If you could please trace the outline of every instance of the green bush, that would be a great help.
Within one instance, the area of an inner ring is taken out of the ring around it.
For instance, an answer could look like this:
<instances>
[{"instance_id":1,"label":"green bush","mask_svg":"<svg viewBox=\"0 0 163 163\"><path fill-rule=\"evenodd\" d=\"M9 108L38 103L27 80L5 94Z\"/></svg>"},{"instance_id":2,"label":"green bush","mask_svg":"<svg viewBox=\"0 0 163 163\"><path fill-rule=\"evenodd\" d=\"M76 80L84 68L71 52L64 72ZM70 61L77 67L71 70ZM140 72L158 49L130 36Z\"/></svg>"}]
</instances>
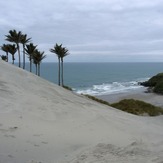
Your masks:
<instances>
[{"instance_id":1,"label":"green bush","mask_svg":"<svg viewBox=\"0 0 163 163\"><path fill-rule=\"evenodd\" d=\"M159 107L157 107L148 103L143 102L143 101L131 99L125 99L117 103L111 104L110 104L106 101L102 100L90 95L84 95L87 97L90 99L91 99L102 104L106 104L105 105L111 106L118 109L132 114L139 115L146 115L153 116L162 115L163 113L163 109Z\"/></svg>"},{"instance_id":2,"label":"green bush","mask_svg":"<svg viewBox=\"0 0 163 163\"><path fill-rule=\"evenodd\" d=\"M149 87L155 87L159 82L163 81L163 73L160 73L156 75L151 78L147 81L146 82L142 82L141 85Z\"/></svg>"},{"instance_id":3,"label":"green bush","mask_svg":"<svg viewBox=\"0 0 163 163\"><path fill-rule=\"evenodd\" d=\"M157 83L153 90L155 93L163 94L163 81L162 81L158 83Z\"/></svg>"},{"instance_id":4,"label":"green bush","mask_svg":"<svg viewBox=\"0 0 163 163\"><path fill-rule=\"evenodd\" d=\"M72 88L68 86L63 85L63 89L64 88L68 90L72 91Z\"/></svg>"},{"instance_id":5,"label":"green bush","mask_svg":"<svg viewBox=\"0 0 163 163\"><path fill-rule=\"evenodd\" d=\"M149 87L149 90L151 90L156 93L163 94L163 73L160 73L154 76L150 79L147 81L140 83L140 84L144 86Z\"/></svg>"},{"instance_id":6,"label":"green bush","mask_svg":"<svg viewBox=\"0 0 163 163\"><path fill-rule=\"evenodd\" d=\"M152 105L148 103L146 103L142 101L131 99L126 99L124 100L123 100L117 103L112 104L111 106L126 112L131 113L137 115L146 115L146 114L150 116L155 116L163 114L163 109Z\"/></svg>"},{"instance_id":7,"label":"green bush","mask_svg":"<svg viewBox=\"0 0 163 163\"><path fill-rule=\"evenodd\" d=\"M106 101L102 100L90 95L84 95L90 99L100 103L103 104L110 106L110 104Z\"/></svg>"}]
</instances>

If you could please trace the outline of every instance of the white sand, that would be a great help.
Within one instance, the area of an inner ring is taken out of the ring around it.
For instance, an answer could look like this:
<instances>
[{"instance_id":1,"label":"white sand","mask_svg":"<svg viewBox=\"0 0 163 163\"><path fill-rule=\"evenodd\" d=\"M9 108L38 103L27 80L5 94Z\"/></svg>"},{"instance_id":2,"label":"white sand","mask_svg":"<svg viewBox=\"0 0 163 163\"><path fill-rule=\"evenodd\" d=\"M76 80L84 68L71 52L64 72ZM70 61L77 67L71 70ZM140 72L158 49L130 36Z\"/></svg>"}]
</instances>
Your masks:
<instances>
[{"instance_id":1,"label":"white sand","mask_svg":"<svg viewBox=\"0 0 163 163\"><path fill-rule=\"evenodd\" d=\"M102 105L66 90L21 69L0 61L0 163L154 163L163 163L163 116L153 117L141 117L133 115Z\"/></svg>"}]
</instances>

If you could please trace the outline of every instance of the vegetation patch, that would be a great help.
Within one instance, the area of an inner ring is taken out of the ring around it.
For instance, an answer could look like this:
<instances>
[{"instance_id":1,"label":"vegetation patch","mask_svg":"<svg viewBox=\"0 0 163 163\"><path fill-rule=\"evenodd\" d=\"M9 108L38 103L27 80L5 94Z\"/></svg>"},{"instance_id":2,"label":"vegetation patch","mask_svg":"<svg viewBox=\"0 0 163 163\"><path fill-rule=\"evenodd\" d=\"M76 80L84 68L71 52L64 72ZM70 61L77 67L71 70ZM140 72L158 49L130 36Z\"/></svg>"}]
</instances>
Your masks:
<instances>
[{"instance_id":1,"label":"vegetation patch","mask_svg":"<svg viewBox=\"0 0 163 163\"><path fill-rule=\"evenodd\" d=\"M142 85L151 88L149 89L156 93L163 94L163 73L160 73L156 75L151 78L147 81L140 83Z\"/></svg>"},{"instance_id":2,"label":"vegetation patch","mask_svg":"<svg viewBox=\"0 0 163 163\"><path fill-rule=\"evenodd\" d=\"M103 104L110 106L110 104L106 101L102 100L90 95L84 95L90 99L100 103Z\"/></svg>"},{"instance_id":3,"label":"vegetation patch","mask_svg":"<svg viewBox=\"0 0 163 163\"><path fill-rule=\"evenodd\" d=\"M117 103L112 104L111 106L126 112L131 113L137 115L146 115L153 116L162 115L163 113L163 109L159 107L157 107L148 103L138 100L130 99L125 99Z\"/></svg>"},{"instance_id":4,"label":"vegetation patch","mask_svg":"<svg viewBox=\"0 0 163 163\"><path fill-rule=\"evenodd\" d=\"M153 90L154 92L159 94L163 94L163 80L159 82L158 82L154 88Z\"/></svg>"},{"instance_id":5,"label":"vegetation patch","mask_svg":"<svg viewBox=\"0 0 163 163\"><path fill-rule=\"evenodd\" d=\"M62 87L68 90L73 91L71 87L63 85Z\"/></svg>"},{"instance_id":6,"label":"vegetation patch","mask_svg":"<svg viewBox=\"0 0 163 163\"><path fill-rule=\"evenodd\" d=\"M163 113L163 109L159 107L157 107L153 105L139 100L130 99L126 99L119 101L121 102L111 104L106 101L102 100L90 95L84 95L90 99L105 105L110 106L115 108L132 114L144 116L145 115L151 116L155 116L162 115Z\"/></svg>"}]
</instances>

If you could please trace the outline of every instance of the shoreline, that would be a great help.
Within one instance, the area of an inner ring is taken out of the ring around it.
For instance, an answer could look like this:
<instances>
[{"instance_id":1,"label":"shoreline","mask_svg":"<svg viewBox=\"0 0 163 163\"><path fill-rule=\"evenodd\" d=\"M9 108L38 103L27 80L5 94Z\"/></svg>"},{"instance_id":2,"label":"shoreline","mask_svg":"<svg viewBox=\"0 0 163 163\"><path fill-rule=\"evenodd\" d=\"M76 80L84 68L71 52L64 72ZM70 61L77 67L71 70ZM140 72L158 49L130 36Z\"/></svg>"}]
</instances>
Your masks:
<instances>
[{"instance_id":1,"label":"shoreline","mask_svg":"<svg viewBox=\"0 0 163 163\"><path fill-rule=\"evenodd\" d=\"M97 98L101 99L110 103L115 103L120 101L124 99L131 99L140 100L163 108L163 95L161 95L153 93L147 93L146 90L147 92L147 87L143 87L135 90L124 92L113 94L104 95L100 95L96 96Z\"/></svg>"}]
</instances>

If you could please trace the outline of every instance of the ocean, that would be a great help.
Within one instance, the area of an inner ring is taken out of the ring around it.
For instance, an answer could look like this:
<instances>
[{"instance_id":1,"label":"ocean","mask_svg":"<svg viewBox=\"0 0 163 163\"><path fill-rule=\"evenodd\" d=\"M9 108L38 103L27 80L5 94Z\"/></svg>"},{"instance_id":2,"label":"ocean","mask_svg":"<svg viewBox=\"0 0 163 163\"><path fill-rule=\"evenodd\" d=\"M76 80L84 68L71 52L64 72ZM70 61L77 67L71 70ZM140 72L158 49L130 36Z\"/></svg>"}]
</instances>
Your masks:
<instances>
[{"instance_id":1,"label":"ocean","mask_svg":"<svg viewBox=\"0 0 163 163\"><path fill-rule=\"evenodd\" d=\"M76 93L80 93L94 95L103 95L129 91L135 90L142 87L139 83L147 80L158 73L163 72L163 63L64 63L64 85L71 87ZM45 78L45 79L57 84L58 82L58 63L42 63L41 66L41 77ZM26 67L29 67L28 63ZM33 70L35 70L35 67L33 67Z\"/></svg>"}]
</instances>

